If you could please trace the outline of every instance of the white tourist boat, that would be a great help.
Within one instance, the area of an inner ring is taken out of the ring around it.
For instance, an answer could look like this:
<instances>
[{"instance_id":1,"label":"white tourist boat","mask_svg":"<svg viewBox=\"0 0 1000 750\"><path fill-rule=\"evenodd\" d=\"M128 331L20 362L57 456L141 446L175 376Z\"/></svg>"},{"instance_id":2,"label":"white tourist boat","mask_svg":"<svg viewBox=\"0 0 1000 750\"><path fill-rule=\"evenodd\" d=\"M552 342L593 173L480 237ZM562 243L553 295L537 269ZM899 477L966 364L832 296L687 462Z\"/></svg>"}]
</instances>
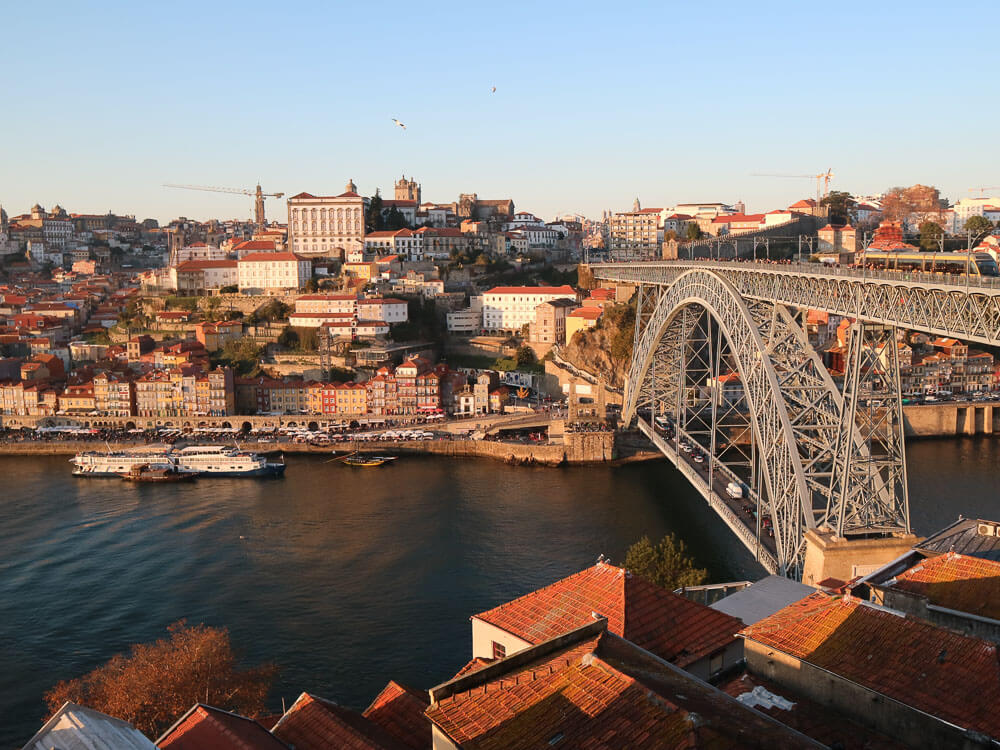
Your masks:
<instances>
[{"instance_id":1,"label":"white tourist boat","mask_svg":"<svg viewBox=\"0 0 1000 750\"><path fill-rule=\"evenodd\" d=\"M128 451L87 451L76 454L70 461L74 467L73 472L74 476L95 477L111 477L118 478L120 474L129 472L135 467L145 465L152 469L173 469L175 464L171 456L170 446L160 445Z\"/></svg>"},{"instance_id":2,"label":"white tourist boat","mask_svg":"<svg viewBox=\"0 0 1000 750\"><path fill-rule=\"evenodd\" d=\"M248 477L279 476L284 472L285 466L284 462L274 462L259 454L230 446L210 445L206 446L189 446L172 452L178 471L196 472L201 476Z\"/></svg>"},{"instance_id":3,"label":"white tourist boat","mask_svg":"<svg viewBox=\"0 0 1000 750\"><path fill-rule=\"evenodd\" d=\"M181 472L194 472L203 477L257 477L280 476L284 473L285 463L278 461L271 461L265 456L231 446L208 445L204 446L190 446L178 449L166 447L104 452L90 451L78 453L70 462L74 465L73 475L85 477L116 477L129 472L135 467L144 465L154 470L163 469Z\"/></svg>"}]
</instances>

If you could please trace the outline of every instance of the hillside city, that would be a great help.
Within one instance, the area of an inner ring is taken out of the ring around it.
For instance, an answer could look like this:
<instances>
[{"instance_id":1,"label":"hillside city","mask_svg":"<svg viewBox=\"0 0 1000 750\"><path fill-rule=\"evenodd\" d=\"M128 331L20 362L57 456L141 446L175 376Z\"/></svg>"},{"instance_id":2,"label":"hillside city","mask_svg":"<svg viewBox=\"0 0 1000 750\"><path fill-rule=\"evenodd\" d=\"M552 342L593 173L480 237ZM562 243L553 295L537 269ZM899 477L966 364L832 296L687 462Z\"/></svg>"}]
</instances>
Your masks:
<instances>
[{"instance_id":1,"label":"hillside city","mask_svg":"<svg viewBox=\"0 0 1000 750\"><path fill-rule=\"evenodd\" d=\"M1000 196L947 199L923 184L866 197L827 189L789 205L751 214L742 202L685 203L584 216L539 217L507 198L481 200L475 192L446 203L428 202L418 181L402 176L393 186L392 199L363 194L351 179L335 196L301 192L287 198L288 223L266 220L264 193L256 191L253 220L140 220L131 215L73 213L58 205L14 215L0 208L0 408L4 442L178 440L207 433L306 449L372 436L386 444L471 438L468 455L521 456L585 463L649 457L656 448L618 419L637 311L633 285L595 281L590 265L604 261L800 262L818 268L996 276L1000 250ZM268 711L260 694L211 692L180 708L149 699L143 713L116 717L89 707L64 685L50 696L51 715L23 747L171 748L374 749L581 747L984 748L1000 744L1000 596L1000 524L963 517L925 538L904 537L890 562L817 569L807 556L801 582L782 576L671 588L607 559L470 616L472 650L464 668L422 690L391 680L362 712L305 689L292 704ZM895 341L905 406L911 409L1000 400L1000 363L990 348L904 330ZM853 319L811 309L801 316L806 334L835 382L845 378ZM745 397L738 372L707 378L694 398L736 409ZM742 491L729 493L730 513L756 519L758 535L775 536ZM698 463L705 459L678 439L676 445ZM668 443L677 425L655 423ZM95 681L88 695L108 700Z\"/></svg>"},{"instance_id":2,"label":"hillside city","mask_svg":"<svg viewBox=\"0 0 1000 750\"><path fill-rule=\"evenodd\" d=\"M862 250L940 250L967 247L997 259L1000 197L962 198L946 208L934 189L919 185L884 196L854 197L837 192L762 213L748 213L742 203L692 203L605 213L599 221L568 215L547 222L515 207L513 199L483 200L470 193L451 203L425 202L418 182L403 177L394 185L394 198L362 197L352 181L335 197L300 193L287 199L289 223L266 222L262 197L257 200L255 221L177 219L164 226L130 216L73 214L58 206L12 216L0 208L0 408L5 416L48 418L46 426L126 426L170 427L239 426L232 420L211 419L238 415L307 416L314 429L386 420L409 421L510 413L565 400L574 380L584 401L605 386L613 403L621 352L610 352L604 371L590 371L574 354L601 345L588 331L606 328L628 345L630 331L605 322L608 312L628 329L630 289L601 287L578 276L577 263L630 258L751 257L853 265ZM904 394L909 402L955 397L992 398L1000 375L993 353L948 339L907 332L898 343ZM805 321L809 336L833 374L843 373L849 319L812 310ZM739 378L726 380L726 400L739 399Z\"/></svg>"}]
</instances>

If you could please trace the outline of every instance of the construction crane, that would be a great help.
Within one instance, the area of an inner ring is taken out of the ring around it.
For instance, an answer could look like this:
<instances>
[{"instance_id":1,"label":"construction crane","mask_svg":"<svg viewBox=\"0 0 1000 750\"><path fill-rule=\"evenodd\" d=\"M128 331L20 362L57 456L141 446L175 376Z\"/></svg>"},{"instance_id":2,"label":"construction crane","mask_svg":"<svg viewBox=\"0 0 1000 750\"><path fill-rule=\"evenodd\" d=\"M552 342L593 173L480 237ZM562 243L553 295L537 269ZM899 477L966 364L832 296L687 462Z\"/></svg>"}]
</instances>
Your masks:
<instances>
[{"instance_id":1,"label":"construction crane","mask_svg":"<svg viewBox=\"0 0 1000 750\"><path fill-rule=\"evenodd\" d=\"M264 199L268 197L281 198L284 192L270 193L264 193L259 183L254 190L192 185L164 184L165 187L194 190L246 195L254 197L254 221L257 228L262 230L266 225Z\"/></svg>"},{"instance_id":2,"label":"construction crane","mask_svg":"<svg viewBox=\"0 0 1000 750\"><path fill-rule=\"evenodd\" d=\"M766 173L754 173L750 176L763 177L800 178L816 179L817 183L816 194L817 205L822 197L826 197L829 193L829 187L830 181L835 175L830 167L825 173L813 174L794 174Z\"/></svg>"},{"instance_id":3,"label":"construction crane","mask_svg":"<svg viewBox=\"0 0 1000 750\"><path fill-rule=\"evenodd\" d=\"M981 187L969 188L968 191L969 192L979 191L981 197L984 196L986 191L993 190L1000 190L1000 187L994 186L992 187Z\"/></svg>"}]
</instances>

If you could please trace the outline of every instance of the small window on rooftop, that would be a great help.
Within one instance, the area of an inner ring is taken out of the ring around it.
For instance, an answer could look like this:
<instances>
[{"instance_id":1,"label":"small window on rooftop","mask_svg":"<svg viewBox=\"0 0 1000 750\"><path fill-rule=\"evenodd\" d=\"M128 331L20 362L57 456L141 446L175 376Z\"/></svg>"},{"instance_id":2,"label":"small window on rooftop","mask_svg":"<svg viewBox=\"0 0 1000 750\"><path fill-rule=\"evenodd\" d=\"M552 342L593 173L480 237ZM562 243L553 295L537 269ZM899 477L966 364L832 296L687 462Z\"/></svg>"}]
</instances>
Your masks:
<instances>
[{"instance_id":1,"label":"small window on rooftop","mask_svg":"<svg viewBox=\"0 0 1000 750\"><path fill-rule=\"evenodd\" d=\"M505 658L506 654L506 649L504 645L494 641L492 643L493 659L501 659Z\"/></svg>"},{"instance_id":2,"label":"small window on rooftop","mask_svg":"<svg viewBox=\"0 0 1000 750\"><path fill-rule=\"evenodd\" d=\"M550 746L558 744L564 737L563 733L559 732L551 737L548 741L548 743Z\"/></svg>"}]
</instances>

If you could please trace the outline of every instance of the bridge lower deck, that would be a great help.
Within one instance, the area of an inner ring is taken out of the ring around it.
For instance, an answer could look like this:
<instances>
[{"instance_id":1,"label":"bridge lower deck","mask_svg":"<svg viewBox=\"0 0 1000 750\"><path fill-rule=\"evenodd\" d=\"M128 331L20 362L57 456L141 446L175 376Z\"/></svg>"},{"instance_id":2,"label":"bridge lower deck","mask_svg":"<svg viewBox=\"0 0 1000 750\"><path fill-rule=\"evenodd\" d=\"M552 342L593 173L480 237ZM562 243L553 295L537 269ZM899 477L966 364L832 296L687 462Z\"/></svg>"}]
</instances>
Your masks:
<instances>
[{"instance_id":1,"label":"bridge lower deck","mask_svg":"<svg viewBox=\"0 0 1000 750\"><path fill-rule=\"evenodd\" d=\"M765 534L758 535L756 514L761 512L756 502L748 498L730 498L726 491L727 486L732 480L743 484L741 479L708 452L704 463L698 464L687 454L680 450L679 443L683 438L703 451L702 446L681 431L675 431L673 437L664 436L639 416L637 422L639 428L685 477L768 572L776 574L779 568L773 539ZM754 508L748 513L747 508Z\"/></svg>"}]
</instances>

